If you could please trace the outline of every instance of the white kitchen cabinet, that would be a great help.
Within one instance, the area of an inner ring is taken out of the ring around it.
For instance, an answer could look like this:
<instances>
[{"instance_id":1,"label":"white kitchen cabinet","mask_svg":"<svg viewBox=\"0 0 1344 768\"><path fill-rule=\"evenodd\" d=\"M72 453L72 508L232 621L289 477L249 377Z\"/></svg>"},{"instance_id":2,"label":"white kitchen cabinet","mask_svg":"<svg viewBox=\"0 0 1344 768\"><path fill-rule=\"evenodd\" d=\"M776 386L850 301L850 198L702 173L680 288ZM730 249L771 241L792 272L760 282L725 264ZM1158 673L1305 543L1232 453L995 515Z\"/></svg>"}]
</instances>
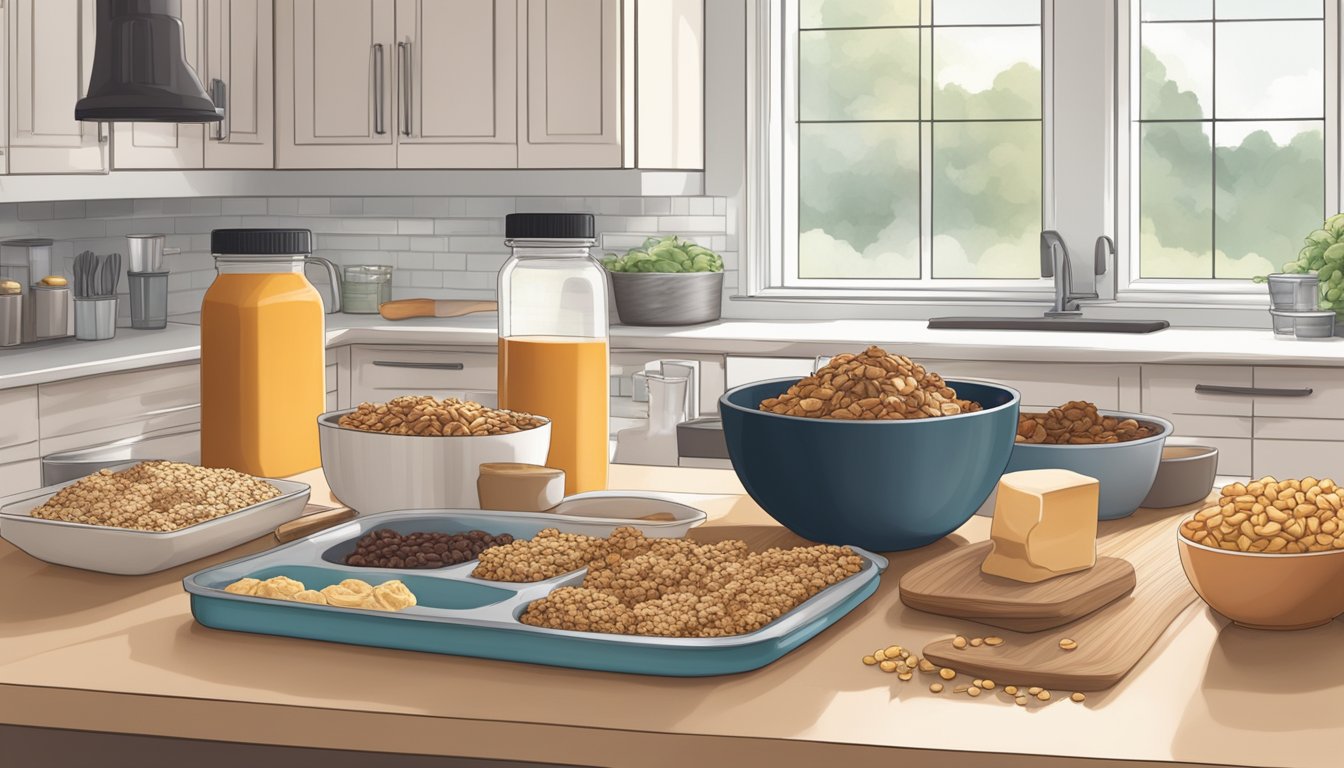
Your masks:
<instances>
[{"instance_id":1,"label":"white kitchen cabinet","mask_svg":"<svg viewBox=\"0 0 1344 768\"><path fill-rule=\"evenodd\" d=\"M41 455L92 447L153 432L194 425L200 422L199 364L192 363L129 371L38 385L38 405Z\"/></svg>"},{"instance_id":2,"label":"white kitchen cabinet","mask_svg":"<svg viewBox=\"0 0 1344 768\"><path fill-rule=\"evenodd\" d=\"M350 348L351 386L351 406L364 402L383 402L398 396L411 394L470 399L493 407L497 401L497 356L495 352L457 348L376 345L372 346L354 346Z\"/></svg>"},{"instance_id":3,"label":"white kitchen cabinet","mask_svg":"<svg viewBox=\"0 0 1344 768\"><path fill-rule=\"evenodd\" d=\"M0 174L6 174L8 170L9 105L8 98L8 81L9 63L7 51L8 42L6 0L0 0Z\"/></svg>"},{"instance_id":4,"label":"white kitchen cabinet","mask_svg":"<svg viewBox=\"0 0 1344 768\"><path fill-rule=\"evenodd\" d=\"M102 125L74 120L75 103L85 94L92 64L95 32L94 0L7 0L8 123L9 173L25 174L98 173L107 171L106 139Z\"/></svg>"},{"instance_id":5,"label":"white kitchen cabinet","mask_svg":"<svg viewBox=\"0 0 1344 768\"><path fill-rule=\"evenodd\" d=\"M700 169L704 167L704 0L634 0L625 9L629 14L631 4L637 4L634 39L635 76L627 78L625 98L635 104L637 134L635 141L635 167L653 169ZM642 93L648 98L634 98Z\"/></svg>"},{"instance_id":6,"label":"white kitchen cabinet","mask_svg":"<svg viewBox=\"0 0 1344 768\"><path fill-rule=\"evenodd\" d=\"M0 391L0 465L38 458L38 420L37 387L31 386ZM4 486L0 483L0 495L4 495Z\"/></svg>"},{"instance_id":7,"label":"white kitchen cabinet","mask_svg":"<svg viewBox=\"0 0 1344 768\"><path fill-rule=\"evenodd\" d=\"M0 497L5 497L42 487L41 476L41 462L35 459L4 464L0 464Z\"/></svg>"},{"instance_id":8,"label":"white kitchen cabinet","mask_svg":"<svg viewBox=\"0 0 1344 768\"><path fill-rule=\"evenodd\" d=\"M224 120L219 124L205 126L204 167L214 169L237 168L272 168L275 164L275 129L273 25L274 9L272 0L204 0L207 9L203 84L219 106L218 92L223 92Z\"/></svg>"},{"instance_id":9,"label":"white kitchen cabinet","mask_svg":"<svg viewBox=\"0 0 1344 768\"><path fill-rule=\"evenodd\" d=\"M112 166L114 170L133 169L199 169L203 167L205 127L201 124L148 122L121 122L112 125ZM203 61L206 49L206 0L181 0L182 39L186 63L202 80Z\"/></svg>"},{"instance_id":10,"label":"white kitchen cabinet","mask_svg":"<svg viewBox=\"0 0 1344 768\"><path fill-rule=\"evenodd\" d=\"M397 156L393 90L396 61L394 0L277 0L275 18L276 168L394 168Z\"/></svg>"},{"instance_id":11,"label":"white kitchen cabinet","mask_svg":"<svg viewBox=\"0 0 1344 768\"><path fill-rule=\"evenodd\" d=\"M616 168L622 166L621 115L622 62L621 57L622 14L620 0L520 0L518 34L520 91L519 96L519 166L526 168Z\"/></svg>"},{"instance_id":12,"label":"white kitchen cabinet","mask_svg":"<svg viewBox=\"0 0 1344 768\"><path fill-rule=\"evenodd\" d=\"M518 166L517 135L517 0L396 0L396 83L397 167L406 168L510 168Z\"/></svg>"},{"instance_id":13,"label":"white kitchen cabinet","mask_svg":"<svg viewBox=\"0 0 1344 768\"><path fill-rule=\"evenodd\" d=\"M1210 445L1219 448L1219 475L1249 476L1253 469L1253 409L1252 398L1240 395L1197 391L1200 384L1218 387L1250 387L1253 383L1253 370L1246 366L1192 365L1143 365L1140 410L1172 421L1181 443Z\"/></svg>"}]
</instances>

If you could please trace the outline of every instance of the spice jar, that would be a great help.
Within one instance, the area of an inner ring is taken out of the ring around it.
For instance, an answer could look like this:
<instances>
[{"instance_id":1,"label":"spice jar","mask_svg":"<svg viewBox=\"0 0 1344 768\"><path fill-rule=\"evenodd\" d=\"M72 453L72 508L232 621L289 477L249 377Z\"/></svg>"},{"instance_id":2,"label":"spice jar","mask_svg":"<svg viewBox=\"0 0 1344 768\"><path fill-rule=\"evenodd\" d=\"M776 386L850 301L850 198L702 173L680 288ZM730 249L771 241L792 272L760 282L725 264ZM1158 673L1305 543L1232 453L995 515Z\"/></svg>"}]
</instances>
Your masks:
<instances>
[{"instance_id":1,"label":"spice jar","mask_svg":"<svg viewBox=\"0 0 1344 768\"><path fill-rule=\"evenodd\" d=\"M381 304L391 301L391 287L392 267L387 265L353 265L344 267L342 287L342 311L351 314L377 314Z\"/></svg>"}]
</instances>

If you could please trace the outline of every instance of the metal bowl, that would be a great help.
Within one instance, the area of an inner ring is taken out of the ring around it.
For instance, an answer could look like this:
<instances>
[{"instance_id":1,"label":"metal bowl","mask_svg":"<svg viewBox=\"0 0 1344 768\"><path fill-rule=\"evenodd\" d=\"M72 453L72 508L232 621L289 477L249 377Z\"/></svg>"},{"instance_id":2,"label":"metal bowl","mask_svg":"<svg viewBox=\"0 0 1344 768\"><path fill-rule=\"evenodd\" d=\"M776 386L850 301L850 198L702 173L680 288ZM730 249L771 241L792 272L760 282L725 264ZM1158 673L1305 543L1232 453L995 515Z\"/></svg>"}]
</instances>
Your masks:
<instances>
[{"instance_id":1,"label":"metal bowl","mask_svg":"<svg viewBox=\"0 0 1344 768\"><path fill-rule=\"evenodd\" d=\"M640 273L610 272L617 313L622 324L641 326L665 326L701 324L718 320L721 315L723 272L673 273Z\"/></svg>"}]
</instances>

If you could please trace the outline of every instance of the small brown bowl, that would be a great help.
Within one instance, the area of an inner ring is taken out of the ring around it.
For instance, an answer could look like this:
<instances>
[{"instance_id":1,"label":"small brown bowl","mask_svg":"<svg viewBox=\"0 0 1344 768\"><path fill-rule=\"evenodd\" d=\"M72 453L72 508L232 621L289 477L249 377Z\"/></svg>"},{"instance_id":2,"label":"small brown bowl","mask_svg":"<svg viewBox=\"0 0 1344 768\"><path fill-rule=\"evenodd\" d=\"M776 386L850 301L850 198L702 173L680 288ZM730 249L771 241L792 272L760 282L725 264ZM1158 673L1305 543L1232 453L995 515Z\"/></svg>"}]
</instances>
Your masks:
<instances>
[{"instance_id":1,"label":"small brown bowl","mask_svg":"<svg viewBox=\"0 0 1344 768\"><path fill-rule=\"evenodd\" d=\"M1282 630L1303 629L1323 625L1344 613L1344 550L1293 554L1273 554L1232 551L1209 547L1187 539L1178 532L1178 546L1184 571L1195 590L1208 605L1237 624L1255 629Z\"/></svg>"},{"instance_id":2,"label":"small brown bowl","mask_svg":"<svg viewBox=\"0 0 1344 768\"><path fill-rule=\"evenodd\" d=\"M1219 453L1216 447L1199 445L1175 445L1168 443L1163 447L1156 477L1140 507L1153 509L1184 506L1203 501L1210 493L1214 485L1217 471Z\"/></svg>"}]
</instances>

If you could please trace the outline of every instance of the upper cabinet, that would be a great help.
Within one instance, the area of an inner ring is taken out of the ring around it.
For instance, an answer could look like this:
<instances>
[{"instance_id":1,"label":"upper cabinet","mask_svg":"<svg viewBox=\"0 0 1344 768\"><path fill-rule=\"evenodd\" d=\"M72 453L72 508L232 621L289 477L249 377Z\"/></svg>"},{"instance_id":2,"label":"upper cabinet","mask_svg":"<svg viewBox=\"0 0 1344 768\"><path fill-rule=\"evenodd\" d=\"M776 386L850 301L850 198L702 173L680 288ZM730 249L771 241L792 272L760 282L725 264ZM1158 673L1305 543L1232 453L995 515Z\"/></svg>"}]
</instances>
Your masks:
<instances>
[{"instance_id":1,"label":"upper cabinet","mask_svg":"<svg viewBox=\"0 0 1344 768\"><path fill-rule=\"evenodd\" d=\"M525 17L518 26L519 68L525 88L519 95L519 121L525 132L519 144L519 165L530 168L575 168L620 167L622 163L621 120L621 54L622 14L619 0L518 0Z\"/></svg>"},{"instance_id":2,"label":"upper cabinet","mask_svg":"<svg viewBox=\"0 0 1344 768\"><path fill-rule=\"evenodd\" d=\"M704 0L638 0L635 41L637 63L633 92L647 94L647 98L634 100L630 82L626 85L628 97L636 102L638 138L634 165L643 169L700 169L704 167Z\"/></svg>"},{"instance_id":3,"label":"upper cabinet","mask_svg":"<svg viewBox=\"0 0 1344 768\"><path fill-rule=\"evenodd\" d=\"M272 168L274 163L272 36L273 7L271 0L182 0L183 46L187 62L218 106L225 108L222 122L210 124L116 123L113 133L113 168L122 169Z\"/></svg>"},{"instance_id":4,"label":"upper cabinet","mask_svg":"<svg viewBox=\"0 0 1344 768\"><path fill-rule=\"evenodd\" d=\"M397 166L405 168L510 168L518 166L516 102L517 43L517 0L396 0Z\"/></svg>"},{"instance_id":5,"label":"upper cabinet","mask_svg":"<svg viewBox=\"0 0 1344 768\"><path fill-rule=\"evenodd\" d=\"M75 103L85 94L94 52L95 0L7 0L8 136L9 172L19 174L99 173L107 170L106 138L101 124L79 122L74 119Z\"/></svg>"},{"instance_id":6,"label":"upper cabinet","mask_svg":"<svg viewBox=\"0 0 1344 768\"><path fill-rule=\"evenodd\" d=\"M395 0L278 0L276 12L276 80L277 168L388 168L396 166L395 128L393 122L392 70L395 66Z\"/></svg>"},{"instance_id":7,"label":"upper cabinet","mask_svg":"<svg viewBox=\"0 0 1344 768\"><path fill-rule=\"evenodd\" d=\"M8 42L7 25L6 0L0 0L0 175L8 172L8 157L7 153L8 133L8 115L9 111L7 87L8 77L8 65L7 46Z\"/></svg>"}]
</instances>

